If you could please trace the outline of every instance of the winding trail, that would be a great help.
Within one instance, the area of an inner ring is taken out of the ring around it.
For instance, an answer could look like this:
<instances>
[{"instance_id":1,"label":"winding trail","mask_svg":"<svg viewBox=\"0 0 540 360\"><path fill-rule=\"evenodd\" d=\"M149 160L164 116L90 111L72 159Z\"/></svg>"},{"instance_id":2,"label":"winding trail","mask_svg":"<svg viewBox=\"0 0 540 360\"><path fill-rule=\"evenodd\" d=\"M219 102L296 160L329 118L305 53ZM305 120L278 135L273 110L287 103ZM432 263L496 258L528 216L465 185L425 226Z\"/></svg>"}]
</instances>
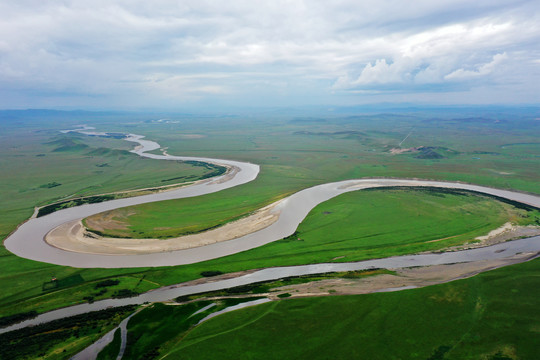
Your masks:
<instances>
[{"instance_id":1,"label":"winding trail","mask_svg":"<svg viewBox=\"0 0 540 360\"><path fill-rule=\"evenodd\" d=\"M145 140L139 135L130 134L124 139L139 144L132 152L144 157L161 160L194 160L226 166L231 170L224 175L182 188L170 191L80 206L61 210L39 218L32 218L23 224L5 240L5 245L8 250L21 257L44 262L81 268L112 268L168 266L189 264L217 258L258 247L291 235L313 207L321 203L341 194L362 189L385 186L419 186L461 189L479 192L500 197L540 208L540 196L513 191L497 189L476 185L437 181L394 179L359 179L323 184L300 191L282 200L276 207L280 217L273 224L263 229L238 238L195 248L156 253L129 255L90 254L63 250L49 245L43 239L52 230L65 223L81 219L101 212L122 207L158 201L198 196L219 191L250 182L256 178L259 172L259 165L236 161L205 158L150 154L147 152L161 148L156 142ZM107 135L107 133L89 132L89 128L72 130L89 135Z\"/></svg>"}]
</instances>

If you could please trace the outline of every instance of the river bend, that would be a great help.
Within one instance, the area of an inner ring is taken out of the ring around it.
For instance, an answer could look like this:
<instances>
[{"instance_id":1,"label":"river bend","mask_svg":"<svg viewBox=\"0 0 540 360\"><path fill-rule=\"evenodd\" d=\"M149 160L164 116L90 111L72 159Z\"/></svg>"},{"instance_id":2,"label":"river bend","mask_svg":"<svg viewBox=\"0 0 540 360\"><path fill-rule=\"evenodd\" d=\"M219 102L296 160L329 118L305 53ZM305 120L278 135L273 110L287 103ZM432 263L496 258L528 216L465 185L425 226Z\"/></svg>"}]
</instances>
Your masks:
<instances>
[{"instance_id":1,"label":"river bend","mask_svg":"<svg viewBox=\"0 0 540 360\"><path fill-rule=\"evenodd\" d=\"M334 197L347 192L368 188L384 186L417 186L438 187L469 190L496 196L534 206L540 208L540 196L513 191L468 184L437 181L394 179L359 179L323 184L302 190L286 198L277 206L280 213L278 220L271 225L261 230L235 239L195 248L159 253L128 255L108 255L71 252L50 246L43 240L47 233L61 224L80 219L105 211L127 206L158 201L198 196L219 191L250 182L256 178L259 172L259 166L254 164L230 160L150 154L147 152L158 149L160 145L139 135L130 134L124 139L139 144L133 152L144 157L160 160L191 160L214 163L236 169L230 173L185 187L170 191L80 206L61 210L39 218L32 218L24 223L6 239L4 244L9 251L21 257L54 264L84 268L115 268L168 266L189 264L217 258L258 247L291 235L306 216L315 206ZM102 135L107 133L88 132L89 128L75 130L88 135Z\"/></svg>"}]
</instances>

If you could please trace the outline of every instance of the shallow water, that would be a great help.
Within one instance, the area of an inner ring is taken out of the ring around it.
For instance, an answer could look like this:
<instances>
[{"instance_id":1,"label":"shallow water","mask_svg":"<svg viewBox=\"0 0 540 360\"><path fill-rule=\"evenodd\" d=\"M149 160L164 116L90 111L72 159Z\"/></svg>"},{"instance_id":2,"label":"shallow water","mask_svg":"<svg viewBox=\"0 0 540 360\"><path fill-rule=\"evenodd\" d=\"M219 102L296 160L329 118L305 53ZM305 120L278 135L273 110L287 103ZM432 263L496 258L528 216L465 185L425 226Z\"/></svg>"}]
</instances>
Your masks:
<instances>
[{"instance_id":1,"label":"shallow water","mask_svg":"<svg viewBox=\"0 0 540 360\"><path fill-rule=\"evenodd\" d=\"M241 309L248 307L270 302L271 300L267 298L263 298L265 299L259 299L242 303L228 307L219 311L212 313L207 316L199 321L197 324L198 325L214 317L218 316L222 314Z\"/></svg>"}]
</instances>

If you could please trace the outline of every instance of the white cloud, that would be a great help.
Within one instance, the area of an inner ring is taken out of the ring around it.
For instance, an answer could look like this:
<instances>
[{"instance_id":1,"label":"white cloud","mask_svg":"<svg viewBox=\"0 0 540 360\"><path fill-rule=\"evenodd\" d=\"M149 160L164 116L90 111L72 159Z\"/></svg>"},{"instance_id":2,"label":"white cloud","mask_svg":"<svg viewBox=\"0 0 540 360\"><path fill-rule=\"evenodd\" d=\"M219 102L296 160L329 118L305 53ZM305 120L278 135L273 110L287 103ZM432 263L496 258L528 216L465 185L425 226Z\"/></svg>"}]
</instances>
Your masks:
<instances>
[{"instance_id":1,"label":"white cloud","mask_svg":"<svg viewBox=\"0 0 540 360\"><path fill-rule=\"evenodd\" d=\"M139 0L53 1L0 1L0 90L45 94L60 91L84 93L109 97L112 104L115 96L138 97L141 102L157 99L140 95L151 92L168 96L167 87L178 97L224 96L260 93L264 99L274 86L276 95L286 87L300 100L310 98L313 91L329 94L334 88L336 100L343 91L376 94L389 90L415 92L417 87L426 85L491 80L503 75L495 69L500 66L513 68L504 75L507 82L523 82L524 74L533 73L540 55L540 6L534 1L478 0L473 3L463 0L419 0L405 7L398 0L341 0L329 2L320 0L277 0L270 2L235 0L224 2L193 0L176 1L162 0L151 2ZM160 81L148 81L158 76ZM7 106L0 98L0 106Z\"/></svg>"},{"instance_id":2,"label":"white cloud","mask_svg":"<svg viewBox=\"0 0 540 360\"><path fill-rule=\"evenodd\" d=\"M466 70L462 68L456 70L449 74L445 76L445 79L450 80L464 80L481 76L485 76L493 72L493 71L497 66L499 64L508 58L507 53L502 53L494 55L492 61L488 63L478 66L476 70Z\"/></svg>"},{"instance_id":3,"label":"white cloud","mask_svg":"<svg viewBox=\"0 0 540 360\"><path fill-rule=\"evenodd\" d=\"M473 74L467 73L463 68L464 64L474 60L484 59L492 53L494 48L514 48L516 43L528 42L540 33L536 27L523 27L518 24L506 21L499 24L491 23L492 19L481 18L476 20L469 24L457 24L435 28L401 38L396 35L391 39L384 39L397 45L393 49L387 50L384 58L375 60L375 63L369 62L363 67L358 76L354 77L349 74L340 76L334 85L334 89L349 89L361 86L376 86L382 84L406 84L410 85L439 84L449 80L455 81L480 75L489 75L495 66L508 57L507 52L500 53L493 58L493 63L486 64ZM350 66L348 72L354 72ZM383 49L391 48L388 46Z\"/></svg>"},{"instance_id":4,"label":"white cloud","mask_svg":"<svg viewBox=\"0 0 540 360\"><path fill-rule=\"evenodd\" d=\"M359 77L353 81L349 81L347 77L340 77L334 87L338 88L341 87L353 87L370 84L388 84L410 82L413 76L410 72L412 70L417 66L417 61L411 58L404 57L390 63L387 63L386 59L379 59L374 62L376 63L368 63L361 72Z\"/></svg>"}]
</instances>

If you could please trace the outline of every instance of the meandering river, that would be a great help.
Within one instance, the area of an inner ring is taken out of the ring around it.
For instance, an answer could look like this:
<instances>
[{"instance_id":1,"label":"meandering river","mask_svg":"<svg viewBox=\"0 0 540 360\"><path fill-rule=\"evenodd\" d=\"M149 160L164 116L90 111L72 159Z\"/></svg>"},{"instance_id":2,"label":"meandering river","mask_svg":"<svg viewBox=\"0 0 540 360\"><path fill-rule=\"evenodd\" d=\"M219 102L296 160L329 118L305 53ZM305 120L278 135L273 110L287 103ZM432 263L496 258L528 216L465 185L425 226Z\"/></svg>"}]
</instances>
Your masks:
<instances>
[{"instance_id":1,"label":"meandering river","mask_svg":"<svg viewBox=\"0 0 540 360\"><path fill-rule=\"evenodd\" d=\"M158 266L187 264L220 257L264 245L292 234L311 209L318 204L343 193L378 186L430 186L470 190L497 196L540 208L540 197L535 195L468 184L419 180L381 179L357 179L319 185L295 193L280 203L280 217L275 223L264 229L240 238L193 249L143 255L98 255L77 253L61 250L48 245L43 239L50 230L63 223L121 207L157 201L203 195L243 184L255 179L260 169L254 164L225 160L150 154L146 152L160 148L158 143L142 139L140 135L128 135L127 140L140 144L133 152L145 157L167 160L189 160L204 161L236 168L235 172L194 185L172 191L81 206L62 210L43 217L28 220L6 239L5 244L10 251L22 257L40 261L77 267L103 267L110 268ZM511 241L487 247L435 254L408 255L350 263L329 263L262 269L239 277L187 286L177 285L157 289L132 298L120 299L109 299L56 310L42 314L35 318L1 329L1 333L78 314L126 305L170 300L176 297L287 277L328 272L360 270L375 268L400 268L458 263L505 258L524 253L540 253L540 236L530 238ZM89 128L76 130L91 135L103 135L104 133L88 132Z\"/></svg>"},{"instance_id":2,"label":"meandering river","mask_svg":"<svg viewBox=\"0 0 540 360\"><path fill-rule=\"evenodd\" d=\"M394 179L359 179L323 184L300 191L283 200L276 208L280 213L278 220L271 225L261 230L235 239L195 248L159 253L128 255L107 255L72 252L53 247L45 242L44 238L49 231L66 222L84 218L101 212L122 207L158 201L198 196L219 191L250 182L256 178L259 172L259 166L254 164L229 160L152 154L147 152L161 148L156 142L145 140L140 135L130 134L124 139L139 144L132 152L144 157L160 160L193 160L226 166L235 169L228 174L186 187L170 191L135 197L79 206L58 211L42 217L29 219L7 238L4 243L7 249L18 256L34 260L61 265L86 268L112 268L168 266L189 264L226 256L264 245L291 235L300 223L315 206L336 196L350 191L381 186L419 186L440 187L470 190L497 196L540 208L540 196L468 184L435 181ZM76 130L86 135L106 135L106 133L90 132L90 128Z\"/></svg>"},{"instance_id":3,"label":"meandering river","mask_svg":"<svg viewBox=\"0 0 540 360\"><path fill-rule=\"evenodd\" d=\"M107 308L172 300L178 297L205 292L220 290L243 285L295 276L334 272L362 270L377 268L397 269L418 266L438 265L507 258L517 254L528 253L534 254L540 252L540 236L497 244L492 246L461 251L432 254L409 255L347 263L326 263L296 266L267 268L234 278L220 280L194 285L172 285L147 292L132 298L116 299L109 299L77 305L52 311L39 315L35 318L4 328L0 329L0 334L9 331L19 329L24 327L93 311L103 310Z\"/></svg>"}]
</instances>

